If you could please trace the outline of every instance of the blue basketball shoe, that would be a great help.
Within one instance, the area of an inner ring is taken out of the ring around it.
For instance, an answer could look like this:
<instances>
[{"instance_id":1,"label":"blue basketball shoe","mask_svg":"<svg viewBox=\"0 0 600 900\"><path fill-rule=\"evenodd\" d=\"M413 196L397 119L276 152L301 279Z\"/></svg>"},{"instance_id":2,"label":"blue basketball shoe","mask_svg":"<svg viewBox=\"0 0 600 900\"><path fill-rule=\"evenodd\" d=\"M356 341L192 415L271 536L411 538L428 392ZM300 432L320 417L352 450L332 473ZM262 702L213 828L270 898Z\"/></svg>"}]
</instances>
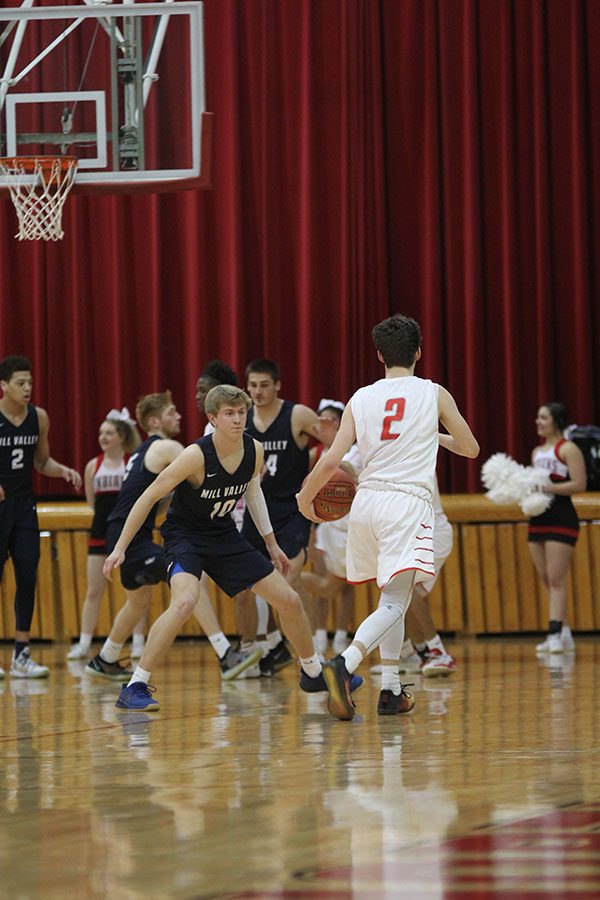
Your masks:
<instances>
[{"instance_id":1,"label":"blue basketball shoe","mask_svg":"<svg viewBox=\"0 0 600 900\"><path fill-rule=\"evenodd\" d=\"M160 707L158 701L154 700L152 696L156 688L143 682L134 682L123 687L115 705L121 709L152 711L157 711Z\"/></svg>"}]
</instances>

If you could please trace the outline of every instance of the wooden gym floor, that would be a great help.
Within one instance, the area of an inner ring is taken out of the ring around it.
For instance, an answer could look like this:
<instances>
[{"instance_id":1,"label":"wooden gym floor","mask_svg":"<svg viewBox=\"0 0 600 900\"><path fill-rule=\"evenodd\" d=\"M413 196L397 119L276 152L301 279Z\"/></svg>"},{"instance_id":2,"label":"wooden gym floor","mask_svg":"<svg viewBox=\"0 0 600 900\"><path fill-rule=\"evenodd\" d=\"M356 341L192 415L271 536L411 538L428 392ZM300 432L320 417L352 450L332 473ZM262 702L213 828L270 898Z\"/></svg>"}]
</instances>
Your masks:
<instances>
[{"instance_id":1,"label":"wooden gym floor","mask_svg":"<svg viewBox=\"0 0 600 900\"><path fill-rule=\"evenodd\" d=\"M0 896L17 900L109 897L113 900L156 898L440 898L600 898L600 721L597 680L600 646L595 638L578 638L576 656L538 660L533 638L449 642L460 663L459 671L445 680L411 676L418 703L411 715L383 718L376 715L379 682L363 667L366 685L357 696L357 716L351 724L329 718L322 698L299 693L295 665L275 678L223 684L208 644L178 642L154 677L163 709L157 714L119 712L113 704L119 687L81 675L83 664L65 662L66 645L34 647L36 658L52 667L48 681L0 681ZM11 646L0 645L0 661L7 670Z\"/></svg>"}]
</instances>

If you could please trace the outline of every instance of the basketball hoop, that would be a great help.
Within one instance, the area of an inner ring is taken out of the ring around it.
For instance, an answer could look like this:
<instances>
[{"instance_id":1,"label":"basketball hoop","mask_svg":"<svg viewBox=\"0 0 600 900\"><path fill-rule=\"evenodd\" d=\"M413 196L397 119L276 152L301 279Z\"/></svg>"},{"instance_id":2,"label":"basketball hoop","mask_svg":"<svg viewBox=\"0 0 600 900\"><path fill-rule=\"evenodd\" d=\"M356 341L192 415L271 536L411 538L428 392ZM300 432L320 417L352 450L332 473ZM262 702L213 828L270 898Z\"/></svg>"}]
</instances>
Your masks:
<instances>
[{"instance_id":1,"label":"basketball hoop","mask_svg":"<svg viewBox=\"0 0 600 900\"><path fill-rule=\"evenodd\" d=\"M62 221L62 209L73 183L79 161L74 157L60 156L0 157L0 171L5 177L7 186L18 215L19 231L15 236L20 240L59 240L63 238Z\"/></svg>"}]
</instances>

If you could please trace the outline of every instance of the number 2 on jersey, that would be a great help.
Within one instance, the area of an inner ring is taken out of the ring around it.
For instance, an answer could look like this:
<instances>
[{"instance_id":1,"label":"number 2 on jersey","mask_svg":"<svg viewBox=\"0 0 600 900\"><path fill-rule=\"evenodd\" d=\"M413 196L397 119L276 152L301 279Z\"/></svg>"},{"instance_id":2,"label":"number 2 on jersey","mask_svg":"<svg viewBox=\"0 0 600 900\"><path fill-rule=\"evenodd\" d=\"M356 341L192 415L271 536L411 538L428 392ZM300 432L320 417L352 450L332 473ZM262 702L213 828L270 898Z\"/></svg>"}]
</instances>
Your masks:
<instances>
[{"instance_id":1,"label":"number 2 on jersey","mask_svg":"<svg viewBox=\"0 0 600 900\"><path fill-rule=\"evenodd\" d=\"M403 419L405 410L405 398L396 398L387 400L385 407L386 412L394 410L393 414L388 416L384 417L382 430L380 440L395 440L399 435L399 433L392 433L391 428L394 422L399 422Z\"/></svg>"},{"instance_id":2,"label":"number 2 on jersey","mask_svg":"<svg viewBox=\"0 0 600 900\"><path fill-rule=\"evenodd\" d=\"M13 470L25 468L24 467L23 461L24 453L23 449L19 448L12 449L11 466Z\"/></svg>"}]
</instances>

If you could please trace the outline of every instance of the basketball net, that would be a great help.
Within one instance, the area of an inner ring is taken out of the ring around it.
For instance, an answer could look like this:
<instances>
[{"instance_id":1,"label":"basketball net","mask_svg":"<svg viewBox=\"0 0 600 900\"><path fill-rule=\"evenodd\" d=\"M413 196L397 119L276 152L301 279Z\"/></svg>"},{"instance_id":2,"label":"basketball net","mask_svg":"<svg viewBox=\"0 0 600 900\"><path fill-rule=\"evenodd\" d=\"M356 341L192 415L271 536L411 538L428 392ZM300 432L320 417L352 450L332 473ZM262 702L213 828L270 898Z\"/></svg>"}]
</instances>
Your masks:
<instances>
[{"instance_id":1,"label":"basketball net","mask_svg":"<svg viewBox=\"0 0 600 900\"><path fill-rule=\"evenodd\" d=\"M37 157L14 157L0 158L0 170L3 174L18 216L19 230L15 236L20 240L50 240L57 241L63 238L62 221L62 209L73 183L78 163L77 158L60 156L41 156Z\"/></svg>"}]
</instances>

